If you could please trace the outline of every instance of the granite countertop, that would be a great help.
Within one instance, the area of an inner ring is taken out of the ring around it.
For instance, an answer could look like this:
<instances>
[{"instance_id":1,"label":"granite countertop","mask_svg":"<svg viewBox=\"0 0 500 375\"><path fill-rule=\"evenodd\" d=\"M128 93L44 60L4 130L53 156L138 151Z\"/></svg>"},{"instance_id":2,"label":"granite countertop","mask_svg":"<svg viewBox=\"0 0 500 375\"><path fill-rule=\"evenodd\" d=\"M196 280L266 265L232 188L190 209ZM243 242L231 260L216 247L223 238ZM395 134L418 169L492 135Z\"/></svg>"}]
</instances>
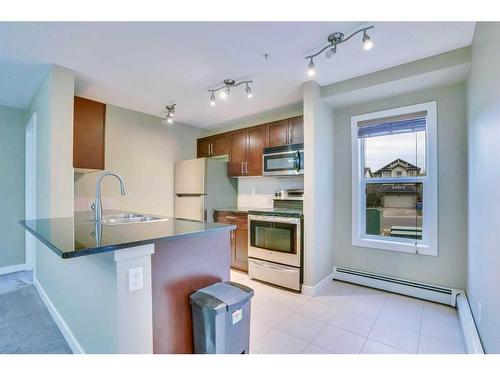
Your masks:
<instances>
[{"instance_id":1,"label":"granite countertop","mask_svg":"<svg viewBox=\"0 0 500 375\"><path fill-rule=\"evenodd\" d=\"M129 247L138 246L190 235L212 231L236 229L234 225L201 222L164 217L164 221L133 223L117 225L106 225L92 221L92 212L75 212L74 217L53 218L29 220L21 220L20 224L59 256L63 258L69 258L107 252ZM103 215L114 215L128 212L118 211L104 211Z\"/></svg>"}]
</instances>

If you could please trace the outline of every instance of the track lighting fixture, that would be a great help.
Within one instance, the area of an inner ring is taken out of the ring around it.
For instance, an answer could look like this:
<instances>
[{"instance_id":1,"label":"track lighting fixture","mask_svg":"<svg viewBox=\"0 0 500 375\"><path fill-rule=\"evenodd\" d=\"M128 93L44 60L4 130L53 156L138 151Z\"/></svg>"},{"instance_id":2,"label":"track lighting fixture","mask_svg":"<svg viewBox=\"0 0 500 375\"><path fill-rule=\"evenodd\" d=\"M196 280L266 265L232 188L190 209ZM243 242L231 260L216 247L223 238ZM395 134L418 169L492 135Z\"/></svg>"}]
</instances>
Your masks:
<instances>
[{"instance_id":1,"label":"track lighting fixture","mask_svg":"<svg viewBox=\"0 0 500 375\"><path fill-rule=\"evenodd\" d=\"M373 46L373 42L369 36L367 31L375 27L372 25L357 30L346 37L343 33L339 32L332 33L328 37L328 44L316 53L305 57L306 60L309 60L307 74L311 77L315 75L315 68L313 59L325 51L326 51L326 57L329 58L333 56L337 51L337 45L341 44L347 41L357 34L363 32L362 44L364 50L370 50Z\"/></svg>"},{"instance_id":2,"label":"track lighting fixture","mask_svg":"<svg viewBox=\"0 0 500 375\"><path fill-rule=\"evenodd\" d=\"M213 89L207 90L210 94L210 105L215 107L216 102L215 93L219 92L219 97L222 99L226 99L229 95L231 88L244 84L246 85L245 91L248 99L249 98L253 97L253 93L252 93L250 85L254 81L249 80L237 82L232 79L226 79L223 86Z\"/></svg>"},{"instance_id":3,"label":"track lighting fixture","mask_svg":"<svg viewBox=\"0 0 500 375\"><path fill-rule=\"evenodd\" d=\"M175 103L171 105L168 105L165 107L167 112L165 116L165 118L162 122L162 124L166 124L165 125L174 123L173 122L174 115L175 111L175 107L176 105Z\"/></svg>"}]
</instances>

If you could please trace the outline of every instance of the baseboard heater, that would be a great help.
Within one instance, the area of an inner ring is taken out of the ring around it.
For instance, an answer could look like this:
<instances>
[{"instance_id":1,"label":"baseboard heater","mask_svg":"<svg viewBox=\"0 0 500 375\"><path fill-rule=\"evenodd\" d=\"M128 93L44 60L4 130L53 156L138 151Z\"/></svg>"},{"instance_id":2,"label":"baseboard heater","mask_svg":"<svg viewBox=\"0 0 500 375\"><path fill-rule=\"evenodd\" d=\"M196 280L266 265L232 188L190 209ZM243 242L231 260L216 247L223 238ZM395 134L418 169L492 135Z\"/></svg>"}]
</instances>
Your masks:
<instances>
[{"instance_id":1,"label":"baseboard heater","mask_svg":"<svg viewBox=\"0 0 500 375\"><path fill-rule=\"evenodd\" d=\"M369 287L388 291L449 305L455 307L456 305L456 297L461 291L457 289L453 289L422 283L372 273L341 267L334 267L334 279L362 285Z\"/></svg>"},{"instance_id":2,"label":"baseboard heater","mask_svg":"<svg viewBox=\"0 0 500 375\"><path fill-rule=\"evenodd\" d=\"M458 313L464 341L466 348L468 354L485 354L480 339L467 298L466 293L462 290L448 288L396 278L342 267L334 267L333 279L348 282L374 288L436 302L456 307Z\"/></svg>"}]
</instances>

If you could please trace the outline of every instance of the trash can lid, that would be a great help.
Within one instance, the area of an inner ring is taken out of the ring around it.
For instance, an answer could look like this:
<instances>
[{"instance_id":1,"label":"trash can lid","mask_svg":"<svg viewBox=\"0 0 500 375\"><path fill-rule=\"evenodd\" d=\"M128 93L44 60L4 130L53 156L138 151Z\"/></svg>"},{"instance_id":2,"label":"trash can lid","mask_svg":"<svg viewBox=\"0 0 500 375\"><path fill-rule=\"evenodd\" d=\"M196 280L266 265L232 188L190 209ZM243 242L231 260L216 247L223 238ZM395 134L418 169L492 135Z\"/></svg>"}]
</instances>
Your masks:
<instances>
[{"instance_id":1,"label":"trash can lid","mask_svg":"<svg viewBox=\"0 0 500 375\"><path fill-rule=\"evenodd\" d=\"M254 293L252 289L240 284L232 282L219 282L198 290L192 297L199 293L203 293L205 296L209 296L222 302L229 308L234 305L239 304L252 297ZM191 301L206 308L214 309L215 310L221 307L219 304L213 303L214 301L209 302L210 298L195 298L196 300L191 299Z\"/></svg>"}]
</instances>

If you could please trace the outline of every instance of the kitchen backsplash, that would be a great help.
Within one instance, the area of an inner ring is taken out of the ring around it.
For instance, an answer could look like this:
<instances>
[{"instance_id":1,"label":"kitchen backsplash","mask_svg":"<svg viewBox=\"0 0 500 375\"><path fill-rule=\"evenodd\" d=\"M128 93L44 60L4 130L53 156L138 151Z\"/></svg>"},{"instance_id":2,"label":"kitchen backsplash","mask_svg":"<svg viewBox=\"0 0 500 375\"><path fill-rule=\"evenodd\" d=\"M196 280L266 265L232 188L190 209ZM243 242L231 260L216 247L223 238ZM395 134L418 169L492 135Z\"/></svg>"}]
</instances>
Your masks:
<instances>
[{"instance_id":1,"label":"kitchen backsplash","mask_svg":"<svg viewBox=\"0 0 500 375\"><path fill-rule=\"evenodd\" d=\"M303 189L304 185L303 177L288 177L284 178L270 177L251 177L247 178L238 178L238 207L259 208L273 207L273 198L275 190L286 189Z\"/></svg>"}]
</instances>

